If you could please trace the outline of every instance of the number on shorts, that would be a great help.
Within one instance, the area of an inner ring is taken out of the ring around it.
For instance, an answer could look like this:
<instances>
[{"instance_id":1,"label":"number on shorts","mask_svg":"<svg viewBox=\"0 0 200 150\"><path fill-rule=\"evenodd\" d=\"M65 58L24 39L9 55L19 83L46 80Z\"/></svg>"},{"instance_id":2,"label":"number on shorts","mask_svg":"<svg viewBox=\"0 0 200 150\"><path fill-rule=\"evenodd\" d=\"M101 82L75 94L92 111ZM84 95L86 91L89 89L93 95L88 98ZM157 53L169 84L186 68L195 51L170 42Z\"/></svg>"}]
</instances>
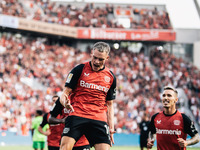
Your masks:
<instances>
[{"instance_id":1,"label":"number on shorts","mask_svg":"<svg viewBox=\"0 0 200 150\"><path fill-rule=\"evenodd\" d=\"M104 126L106 129L106 133L109 134L109 126L108 125L104 125Z\"/></svg>"}]
</instances>

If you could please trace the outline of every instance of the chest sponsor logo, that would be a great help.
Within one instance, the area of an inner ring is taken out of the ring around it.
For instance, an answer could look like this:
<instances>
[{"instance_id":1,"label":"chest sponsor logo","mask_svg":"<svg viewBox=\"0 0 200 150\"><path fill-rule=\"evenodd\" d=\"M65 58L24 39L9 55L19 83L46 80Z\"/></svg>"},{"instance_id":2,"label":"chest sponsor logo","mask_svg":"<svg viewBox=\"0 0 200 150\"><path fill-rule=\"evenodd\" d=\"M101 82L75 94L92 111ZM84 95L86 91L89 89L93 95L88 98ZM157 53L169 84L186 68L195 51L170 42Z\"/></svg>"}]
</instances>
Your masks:
<instances>
[{"instance_id":1,"label":"chest sponsor logo","mask_svg":"<svg viewBox=\"0 0 200 150\"><path fill-rule=\"evenodd\" d=\"M95 89L106 92L107 93L109 89L110 88L108 88L104 86L99 85L91 83L88 83L83 80L80 80L80 86L83 87L91 89Z\"/></svg>"},{"instance_id":2,"label":"chest sponsor logo","mask_svg":"<svg viewBox=\"0 0 200 150\"><path fill-rule=\"evenodd\" d=\"M157 124L161 124L161 120L157 120Z\"/></svg>"},{"instance_id":3,"label":"chest sponsor logo","mask_svg":"<svg viewBox=\"0 0 200 150\"><path fill-rule=\"evenodd\" d=\"M66 83L70 83L71 80L73 76L72 72L71 74L70 72L67 78Z\"/></svg>"},{"instance_id":4,"label":"chest sponsor logo","mask_svg":"<svg viewBox=\"0 0 200 150\"><path fill-rule=\"evenodd\" d=\"M84 73L84 76L88 77L90 74L88 73Z\"/></svg>"},{"instance_id":5,"label":"chest sponsor logo","mask_svg":"<svg viewBox=\"0 0 200 150\"><path fill-rule=\"evenodd\" d=\"M109 76L105 76L104 78L107 83L109 83L111 79L110 78Z\"/></svg>"},{"instance_id":6,"label":"chest sponsor logo","mask_svg":"<svg viewBox=\"0 0 200 150\"><path fill-rule=\"evenodd\" d=\"M156 128L156 134L161 134L174 135L181 135L181 131L177 129L175 130L174 130L160 129Z\"/></svg>"},{"instance_id":7,"label":"chest sponsor logo","mask_svg":"<svg viewBox=\"0 0 200 150\"><path fill-rule=\"evenodd\" d=\"M179 121L181 120L174 120L174 125L179 126L181 122Z\"/></svg>"}]
</instances>

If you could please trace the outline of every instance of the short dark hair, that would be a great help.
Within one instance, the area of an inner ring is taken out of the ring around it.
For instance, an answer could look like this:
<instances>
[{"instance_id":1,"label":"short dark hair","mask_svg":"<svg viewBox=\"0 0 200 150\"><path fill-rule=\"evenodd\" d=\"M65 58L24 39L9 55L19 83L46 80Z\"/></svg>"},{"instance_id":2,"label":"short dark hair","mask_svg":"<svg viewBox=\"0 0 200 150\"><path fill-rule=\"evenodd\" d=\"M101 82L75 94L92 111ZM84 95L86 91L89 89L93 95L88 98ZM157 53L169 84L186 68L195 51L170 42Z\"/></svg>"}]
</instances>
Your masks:
<instances>
[{"instance_id":1,"label":"short dark hair","mask_svg":"<svg viewBox=\"0 0 200 150\"><path fill-rule=\"evenodd\" d=\"M164 90L171 90L174 91L178 96L178 91L173 87L171 86L166 86L165 85Z\"/></svg>"},{"instance_id":2,"label":"short dark hair","mask_svg":"<svg viewBox=\"0 0 200 150\"><path fill-rule=\"evenodd\" d=\"M43 113L43 111L41 110L36 110L36 112L38 115L42 115Z\"/></svg>"},{"instance_id":3,"label":"short dark hair","mask_svg":"<svg viewBox=\"0 0 200 150\"><path fill-rule=\"evenodd\" d=\"M54 98L59 98L59 96L55 95L51 98L53 99Z\"/></svg>"}]
</instances>

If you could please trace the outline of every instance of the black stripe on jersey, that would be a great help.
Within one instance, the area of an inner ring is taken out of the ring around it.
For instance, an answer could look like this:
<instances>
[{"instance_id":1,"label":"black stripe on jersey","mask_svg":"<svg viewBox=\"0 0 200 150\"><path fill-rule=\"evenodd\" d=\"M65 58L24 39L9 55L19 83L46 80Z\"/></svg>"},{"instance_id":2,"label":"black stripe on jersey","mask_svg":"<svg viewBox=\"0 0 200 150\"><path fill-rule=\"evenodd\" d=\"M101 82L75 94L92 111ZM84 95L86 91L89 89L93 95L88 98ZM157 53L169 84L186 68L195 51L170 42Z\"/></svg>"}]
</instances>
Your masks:
<instances>
[{"instance_id":1,"label":"black stripe on jersey","mask_svg":"<svg viewBox=\"0 0 200 150\"><path fill-rule=\"evenodd\" d=\"M150 122L148 127L149 131L151 131L152 134L155 134L156 133L156 129L154 123L154 121L155 117L160 113L157 113L153 115Z\"/></svg>"},{"instance_id":2,"label":"black stripe on jersey","mask_svg":"<svg viewBox=\"0 0 200 150\"><path fill-rule=\"evenodd\" d=\"M63 106L60 102L60 99L59 99L54 103L56 104L52 111L50 111L51 116L56 118L59 114L62 114Z\"/></svg>"},{"instance_id":3,"label":"black stripe on jersey","mask_svg":"<svg viewBox=\"0 0 200 150\"><path fill-rule=\"evenodd\" d=\"M181 112L183 119L184 125L184 129L185 133L189 134L192 138L193 136L194 138L195 134L199 133L198 132L195 127L193 122L191 121L189 117L182 113Z\"/></svg>"},{"instance_id":4,"label":"black stripe on jersey","mask_svg":"<svg viewBox=\"0 0 200 150\"><path fill-rule=\"evenodd\" d=\"M107 94L106 99L107 100L111 100L115 99L116 95L116 78L112 71L110 71L113 76L114 80L113 78L113 82Z\"/></svg>"},{"instance_id":5,"label":"black stripe on jersey","mask_svg":"<svg viewBox=\"0 0 200 150\"><path fill-rule=\"evenodd\" d=\"M43 119L40 125L42 128L47 124L48 124L47 118L48 114L47 112L45 115L44 113Z\"/></svg>"},{"instance_id":6,"label":"black stripe on jersey","mask_svg":"<svg viewBox=\"0 0 200 150\"><path fill-rule=\"evenodd\" d=\"M72 69L70 73L68 74L72 73L70 74L73 74L71 81L68 83L66 81L65 86L66 87L68 87L72 89L76 89L75 88L81 75L83 69L85 65L86 64L80 64L78 65Z\"/></svg>"}]
</instances>

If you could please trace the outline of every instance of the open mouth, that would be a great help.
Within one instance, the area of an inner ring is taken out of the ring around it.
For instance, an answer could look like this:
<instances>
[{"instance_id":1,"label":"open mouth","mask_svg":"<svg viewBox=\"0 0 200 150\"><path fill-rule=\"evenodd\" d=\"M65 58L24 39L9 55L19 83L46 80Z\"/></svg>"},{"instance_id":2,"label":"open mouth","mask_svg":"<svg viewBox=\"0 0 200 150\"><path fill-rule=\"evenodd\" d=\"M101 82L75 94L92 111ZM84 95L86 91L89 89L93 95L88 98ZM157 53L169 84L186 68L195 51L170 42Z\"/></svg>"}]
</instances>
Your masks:
<instances>
[{"instance_id":1,"label":"open mouth","mask_svg":"<svg viewBox=\"0 0 200 150\"><path fill-rule=\"evenodd\" d=\"M95 67L97 68L101 66L94 64L94 68Z\"/></svg>"},{"instance_id":2,"label":"open mouth","mask_svg":"<svg viewBox=\"0 0 200 150\"><path fill-rule=\"evenodd\" d=\"M169 104L169 101L165 101L167 100L163 101L164 106L165 105Z\"/></svg>"}]
</instances>

